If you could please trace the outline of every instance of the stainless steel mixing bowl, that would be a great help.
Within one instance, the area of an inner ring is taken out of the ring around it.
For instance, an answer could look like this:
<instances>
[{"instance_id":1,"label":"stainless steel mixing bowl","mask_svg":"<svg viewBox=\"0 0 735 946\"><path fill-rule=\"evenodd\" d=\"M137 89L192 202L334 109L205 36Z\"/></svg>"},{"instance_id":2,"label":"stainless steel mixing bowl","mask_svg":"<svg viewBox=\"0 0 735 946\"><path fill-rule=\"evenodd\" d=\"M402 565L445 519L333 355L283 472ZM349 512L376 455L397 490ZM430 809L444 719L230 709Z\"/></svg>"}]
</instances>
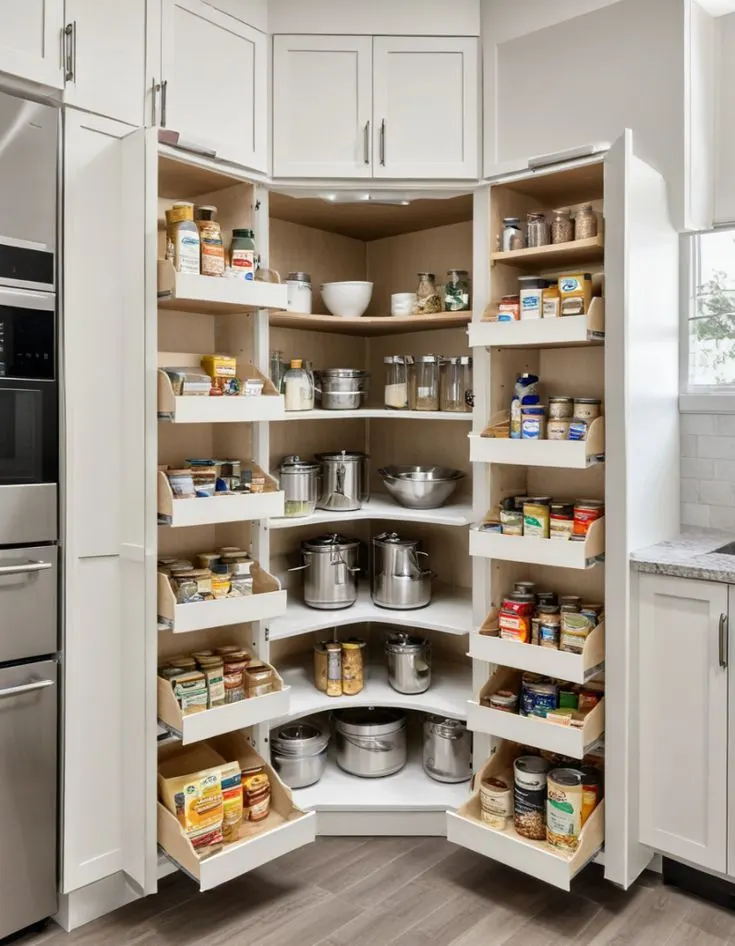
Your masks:
<instances>
[{"instance_id":1,"label":"stainless steel mixing bowl","mask_svg":"<svg viewBox=\"0 0 735 946\"><path fill-rule=\"evenodd\" d=\"M399 503L405 507L424 509L437 508L445 504L454 492L459 482L465 475L462 471L435 466L409 466L393 465L378 470L387 491Z\"/></svg>"}]
</instances>

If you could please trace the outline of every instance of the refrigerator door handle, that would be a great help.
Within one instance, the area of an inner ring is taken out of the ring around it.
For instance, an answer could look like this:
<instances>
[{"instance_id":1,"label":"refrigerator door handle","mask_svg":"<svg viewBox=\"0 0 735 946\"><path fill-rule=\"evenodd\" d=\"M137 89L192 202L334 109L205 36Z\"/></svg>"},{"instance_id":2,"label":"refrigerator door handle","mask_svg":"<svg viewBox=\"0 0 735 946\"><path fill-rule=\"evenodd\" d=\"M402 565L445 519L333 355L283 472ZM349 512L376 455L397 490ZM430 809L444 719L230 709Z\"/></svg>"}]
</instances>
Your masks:
<instances>
[{"instance_id":1,"label":"refrigerator door handle","mask_svg":"<svg viewBox=\"0 0 735 946\"><path fill-rule=\"evenodd\" d=\"M3 699L46 688L55 685L55 681L47 679L4 689L0 689L0 700Z\"/></svg>"},{"instance_id":2,"label":"refrigerator door handle","mask_svg":"<svg viewBox=\"0 0 735 946\"><path fill-rule=\"evenodd\" d=\"M53 564L49 562L45 562L34 560L28 560L25 564L19 565L0 566L0 576L7 575L37 572L53 568Z\"/></svg>"}]
</instances>

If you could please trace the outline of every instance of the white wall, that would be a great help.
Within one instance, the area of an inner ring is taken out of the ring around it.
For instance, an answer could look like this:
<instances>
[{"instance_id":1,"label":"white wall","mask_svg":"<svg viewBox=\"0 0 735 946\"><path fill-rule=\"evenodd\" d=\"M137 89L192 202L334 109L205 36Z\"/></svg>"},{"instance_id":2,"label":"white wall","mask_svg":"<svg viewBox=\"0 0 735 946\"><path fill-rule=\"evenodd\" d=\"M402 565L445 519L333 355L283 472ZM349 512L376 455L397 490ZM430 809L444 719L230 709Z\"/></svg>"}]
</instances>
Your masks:
<instances>
[{"instance_id":1,"label":"white wall","mask_svg":"<svg viewBox=\"0 0 735 946\"><path fill-rule=\"evenodd\" d=\"M612 4L617 0L540 0L481 0L482 34L491 39L493 43L499 43L522 36Z\"/></svg>"},{"instance_id":2,"label":"white wall","mask_svg":"<svg viewBox=\"0 0 735 946\"><path fill-rule=\"evenodd\" d=\"M379 35L439 35L478 36L480 32L480 0L388 0L285 0L268 0L268 28L270 33L291 33ZM519 0L500 0L507 5L517 5ZM558 0L553 0L554 5L560 4ZM540 6L549 0L541 0Z\"/></svg>"}]
</instances>

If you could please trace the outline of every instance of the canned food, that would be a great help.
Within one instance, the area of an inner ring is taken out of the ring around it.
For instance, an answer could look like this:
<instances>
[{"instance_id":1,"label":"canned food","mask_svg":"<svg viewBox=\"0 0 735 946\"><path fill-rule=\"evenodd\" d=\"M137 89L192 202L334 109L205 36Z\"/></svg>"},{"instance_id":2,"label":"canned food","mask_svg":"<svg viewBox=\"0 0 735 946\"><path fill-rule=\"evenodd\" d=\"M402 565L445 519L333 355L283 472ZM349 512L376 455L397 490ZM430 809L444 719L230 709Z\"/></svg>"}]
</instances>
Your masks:
<instances>
[{"instance_id":1,"label":"canned food","mask_svg":"<svg viewBox=\"0 0 735 946\"><path fill-rule=\"evenodd\" d=\"M523 535L542 538L549 538L550 532L550 510L548 505L537 502L525 502L523 505Z\"/></svg>"},{"instance_id":2,"label":"canned food","mask_svg":"<svg viewBox=\"0 0 735 946\"><path fill-rule=\"evenodd\" d=\"M550 765L546 760L538 756L521 756L514 761L514 824L517 834L532 840L546 840L546 807L547 775Z\"/></svg>"},{"instance_id":3,"label":"canned food","mask_svg":"<svg viewBox=\"0 0 735 946\"><path fill-rule=\"evenodd\" d=\"M597 398L575 398L573 404L573 417L590 422L600 416L601 412L601 400Z\"/></svg>"},{"instance_id":4,"label":"canned food","mask_svg":"<svg viewBox=\"0 0 735 946\"><path fill-rule=\"evenodd\" d=\"M578 500L574 507L574 517L573 534L579 536L586 536L591 523L603 517L604 513L604 503L596 500Z\"/></svg>"},{"instance_id":5,"label":"canned food","mask_svg":"<svg viewBox=\"0 0 735 946\"><path fill-rule=\"evenodd\" d=\"M489 696L489 704L494 709L506 712L515 713L518 705L518 694L510 690L499 690Z\"/></svg>"},{"instance_id":6,"label":"canned food","mask_svg":"<svg viewBox=\"0 0 735 946\"><path fill-rule=\"evenodd\" d=\"M580 770L582 777L582 801L581 822L583 826L596 807L600 800L601 790L601 772L592 766L582 766Z\"/></svg>"},{"instance_id":7,"label":"canned food","mask_svg":"<svg viewBox=\"0 0 735 946\"><path fill-rule=\"evenodd\" d=\"M540 646L554 649L559 649L561 622L560 610L558 606L552 605L541 605L538 609L538 614L540 622L539 631L539 642Z\"/></svg>"},{"instance_id":8,"label":"canned food","mask_svg":"<svg viewBox=\"0 0 735 946\"><path fill-rule=\"evenodd\" d=\"M564 612L561 616L561 630L559 646L561 651L582 654L587 637L596 624L595 616L586 615L581 612Z\"/></svg>"},{"instance_id":9,"label":"canned food","mask_svg":"<svg viewBox=\"0 0 735 946\"><path fill-rule=\"evenodd\" d=\"M555 683L539 682L524 675L521 688L520 701L520 716L538 716L545 718L548 712L557 708L558 704L558 687ZM539 626L539 636L542 630Z\"/></svg>"},{"instance_id":10,"label":"canned food","mask_svg":"<svg viewBox=\"0 0 735 946\"><path fill-rule=\"evenodd\" d=\"M531 616L530 612L526 614L501 610L498 616L499 635L502 639L511 640L521 643L527 643L531 635Z\"/></svg>"},{"instance_id":11,"label":"canned food","mask_svg":"<svg viewBox=\"0 0 735 946\"><path fill-rule=\"evenodd\" d=\"M549 772L547 777L546 836L549 845L573 852L578 847L582 824L583 780L580 770L568 768L558 768Z\"/></svg>"},{"instance_id":12,"label":"canned food","mask_svg":"<svg viewBox=\"0 0 735 946\"><path fill-rule=\"evenodd\" d=\"M517 509L501 509L500 514L500 522L503 535L515 535L519 536L523 535L523 513Z\"/></svg>"},{"instance_id":13,"label":"canned food","mask_svg":"<svg viewBox=\"0 0 735 946\"><path fill-rule=\"evenodd\" d=\"M479 793L480 797L481 817L483 821L491 827L500 830L504 830L513 812L513 798L511 785L507 779L495 777L489 777L481 781Z\"/></svg>"},{"instance_id":14,"label":"canned food","mask_svg":"<svg viewBox=\"0 0 735 946\"><path fill-rule=\"evenodd\" d=\"M567 419L571 419L574 415L574 398L567 396L555 396L549 398L548 415L550 420Z\"/></svg>"},{"instance_id":15,"label":"canned food","mask_svg":"<svg viewBox=\"0 0 735 946\"><path fill-rule=\"evenodd\" d=\"M550 419L547 424L546 433L547 440L565 440L569 438L570 421L566 419Z\"/></svg>"},{"instance_id":16,"label":"canned food","mask_svg":"<svg viewBox=\"0 0 735 946\"><path fill-rule=\"evenodd\" d=\"M588 422L585 420L577 418L567 422L568 426L566 438L571 441L584 441L587 439L588 427Z\"/></svg>"},{"instance_id":17,"label":"canned food","mask_svg":"<svg viewBox=\"0 0 735 946\"><path fill-rule=\"evenodd\" d=\"M504 598L501 607L503 610L511 612L515 614L531 615L533 611L535 602L535 596L531 594L521 593L514 593L510 596Z\"/></svg>"},{"instance_id":18,"label":"canned food","mask_svg":"<svg viewBox=\"0 0 735 946\"><path fill-rule=\"evenodd\" d=\"M544 438L546 425L545 420L545 408L541 405L530 405L521 407L521 439L531 439L536 440Z\"/></svg>"},{"instance_id":19,"label":"canned food","mask_svg":"<svg viewBox=\"0 0 735 946\"><path fill-rule=\"evenodd\" d=\"M531 595L534 594L536 586L534 582L528 581L519 581L514 584L514 592L518 592L527 594Z\"/></svg>"}]
</instances>

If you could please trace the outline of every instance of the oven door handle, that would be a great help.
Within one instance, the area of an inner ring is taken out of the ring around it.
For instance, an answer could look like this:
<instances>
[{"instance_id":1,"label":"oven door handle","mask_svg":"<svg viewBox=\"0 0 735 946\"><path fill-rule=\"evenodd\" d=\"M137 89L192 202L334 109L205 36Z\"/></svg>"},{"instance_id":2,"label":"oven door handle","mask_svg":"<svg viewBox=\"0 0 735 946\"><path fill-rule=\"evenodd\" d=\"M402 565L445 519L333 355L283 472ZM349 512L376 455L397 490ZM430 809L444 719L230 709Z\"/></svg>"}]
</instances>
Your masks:
<instances>
[{"instance_id":1,"label":"oven door handle","mask_svg":"<svg viewBox=\"0 0 735 946\"><path fill-rule=\"evenodd\" d=\"M55 681L46 679L4 689L0 689L0 700L53 686L55 685Z\"/></svg>"},{"instance_id":2,"label":"oven door handle","mask_svg":"<svg viewBox=\"0 0 735 946\"><path fill-rule=\"evenodd\" d=\"M49 562L45 562L34 560L28 560L25 564L4 566L0 565L0 577L4 575L9 575L38 572L53 568L53 564Z\"/></svg>"},{"instance_id":3,"label":"oven door handle","mask_svg":"<svg viewBox=\"0 0 735 946\"><path fill-rule=\"evenodd\" d=\"M23 309L28 309L53 312L57 301L53 292L40 292L24 289L15 289L3 286L0 290L0 306Z\"/></svg>"}]
</instances>

